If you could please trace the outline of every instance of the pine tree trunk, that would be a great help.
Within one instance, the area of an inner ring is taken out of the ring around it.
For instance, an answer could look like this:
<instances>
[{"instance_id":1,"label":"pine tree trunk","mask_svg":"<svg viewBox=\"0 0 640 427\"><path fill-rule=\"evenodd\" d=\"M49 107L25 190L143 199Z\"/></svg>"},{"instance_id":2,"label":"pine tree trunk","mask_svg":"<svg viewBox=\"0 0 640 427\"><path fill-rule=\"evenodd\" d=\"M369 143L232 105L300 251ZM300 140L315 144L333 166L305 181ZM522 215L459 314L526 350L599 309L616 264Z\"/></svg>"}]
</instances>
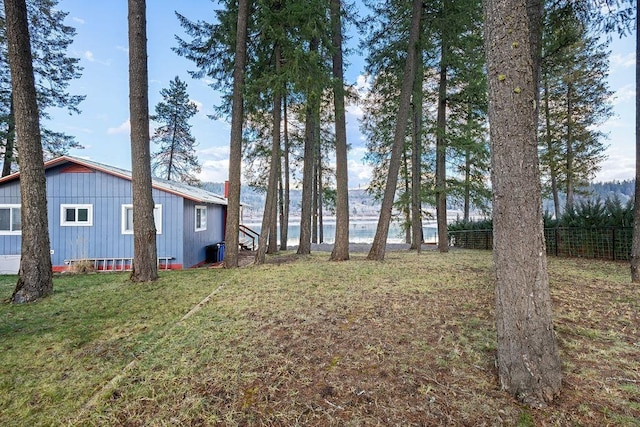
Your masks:
<instances>
[{"instance_id":1,"label":"pine tree trunk","mask_svg":"<svg viewBox=\"0 0 640 427\"><path fill-rule=\"evenodd\" d=\"M271 163L276 166L276 183L267 189L275 194L272 195L274 201L270 213L271 217L267 251L268 254L275 254L278 250L278 236L277 232L278 216L278 185L281 175L281 151L280 147L281 131L281 110L282 98L280 90L275 90L274 102L273 125L272 134L274 149L277 149L276 161ZM276 65L276 73L279 73L280 69L279 65ZM279 63L280 59L278 54L275 62Z\"/></svg>"},{"instance_id":2,"label":"pine tree trunk","mask_svg":"<svg viewBox=\"0 0 640 427\"><path fill-rule=\"evenodd\" d=\"M470 178L471 162L470 149L467 148L465 151L465 157L464 180L464 196L463 219L464 222L468 222L470 219L470 186L471 188Z\"/></svg>"},{"instance_id":3,"label":"pine tree trunk","mask_svg":"<svg viewBox=\"0 0 640 427\"><path fill-rule=\"evenodd\" d=\"M315 102L313 98L318 96L315 94L307 93L305 117L305 133L303 163L302 198L301 205L300 233L297 254L304 255L310 254L311 250L312 224L313 206L314 178L314 142L315 144L314 108ZM309 49L312 51L318 51L318 39L311 40Z\"/></svg>"},{"instance_id":4,"label":"pine tree trunk","mask_svg":"<svg viewBox=\"0 0 640 427\"><path fill-rule=\"evenodd\" d=\"M26 4L24 0L4 1L6 32L15 116L16 133L21 137L22 161L20 167L21 219L22 223L21 242L22 246L18 280L10 302L17 303L31 302L53 293L52 271L47 211L46 184L37 100L31 53Z\"/></svg>"},{"instance_id":5,"label":"pine tree trunk","mask_svg":"<svg viewBox=\"0 0 640 427\"><path fill-rule=\"evenodd\" d=\"M631 253L631 263L630 261L632 283L640 283L640 185L637 183L640 183L640 96L638 96L638 90L636 90L636 95L635 99L636 103L635 130L636 160L635 183L635 200L633 212L634 216L633 235ZM640 22L640 8L636 7L636 58L640 58L640 31L638 31ZM640 61L636 60L636 68L635 72L636 88L640 87Z\"/></svg>"},{"instance_id":6,"label":"pine tree trunk","mask_svg":"<svg viewBox=\"0 0 640 427\"><path fill-rule=\"evenodd\" d=\"M143 282L154 281L158 279L157 262L156 231L154 217L154 202L152 196L148 99L147 43L146 36L146 0L128 0L129 44L129 72L132 172L132 189L134 216L134 257L131 278L132 282Z\"/></svg>"},{"instance_id":7,"label":"pine tree trunk","mask_svg":"<svg viewBox=\"0 0 640 427\"><path fill-rule=\"evenodd\" d=\"M283 224L285 220L284 215L285 215L284 198L284 191L283 168L283 162L284 162L282 150L280 150L279 158L278 163L278 204L277 202L278 210L278 219L280 226L280 249L286 250L286 232L284 228Z\"/></svg>"},{"instance_id":8,"label":"pine tree trunk","mask_svg":"<svg viewBox=\"0 0 640 427\"><path fill-rule=\"evenodd\" d=\"M494 257L496 280L497 361L499 378L502 388L528 405L537 406L553 400L561 388L561 363L554 335L543 231L540 176L538 162L537 127L537 101L539 76L542 4L537 0L486 0L485 5L485 47L488 71L490 135L492 154L492 175L494 230Z\"/></svg>"},{"instance_id":9,"label":"pine tree trunk","mask_svg":"<svg viewBox=\"0 0 640 427\"><path fill-rule=\"evenodd\" d=\"M420 33L416 55L417 59L412 98L413 119L411 173L411 216L412 234L411 249L420 253L423 241L423 228L421 210L421 177L422 137L423 91L422 87L423 83L424 65L422 59L422 30Z\"/></svg>"},{"instance_id":10,"label":"pine tree trunk","mask_svg":"<svg viewBox=\"0 0 640 427\"><path fill-rule=\"evenodd\" d=\"M318 243L324 243L323 217L323 194L322 157L322 153L320 149L320 144L317 145L319 146L318 153L318 190L317 194L318 210ZM319 136L320 133L319 124L320 124L318 119L317 128L317 132Z\"/></svg>"},{"instance_id":11,"label":"pine tree trunk","mask_svg":"<svg viewBox=\"0 0 640 427\"><path fill-rule=\"evenodd\" d=\"M447 222L446 191L446 120L447 98L447 48L443 29L441 33L441 56L438 98L437 123L436 148L435 194L436 206L436 213L438 236L438 250L442 253L448 252L449 248Z\"/></svg>"},{"instance_id":12,"label":"pine tree trunk","mask_svg":"<svg viewBox=\"0 0 640 427\"><path fill-rule=\"evenodd\" d=\"M316 140L315 142L314 147L313 181L313 186L312 209L313 212L312 217L312 243L318 243L318 195L319 183L318 179L319 169L319 146ZM316 136L316 132L317 128L315 119L316 119L314 114L314 136Z\"/></svg>"},{"instance_id":13,"label":"pine tree trunk","mask_svg":"<svg viewBox=\"0 0 640 427\"><path fill-rule=\"evenodd\" d=\"M225 253L224 264L226 268L233 268L238 267L239 239L241 179L242 153L243 99L245 66L246 61L247 27L249 4L250 0L238 0L238 13L236 46L233 77L233 90L229 169L229 186L225 240Z\"/></svg>"},{"instance_id":14,"label":"pine tree trunk","mask_svg":"<svg viewBox=\"0 0 640 427\"><path fill-rule=\"evenodd\" d=\"M388 174L379 218L373 244L366 259L380 261L384 259L389 226L391 218L394 198L397 184L406 127L410 112L411 94L416 71L416 55L422 11L422 0L412 0L412 14L407 58L404 70L393 142Z\"/></svg>"},{"instance_id":15,"label":"pine tree trunk","mask_svg":"<svg viewBox=\"0 0 640 427\"><path fill-rule=\"evenodd\" d=\"M347 147L344 88L342 38L341 17L341 0L331 0L330 5L331 9L332 43L334 49L333 60L333 84L335 119L336 151L336 229L333 250L329 259L333 261L349 260L349 219Z\"/></svg>"},{"instance_id":16,"label":"pine tree trunk","mask_svg":"<svg viewBox=\"0 0 640 427\"><path fill-rule=\"evenodd\" d=\"M574 170L573 135L573 129L572 116L573 114L572 85L569 81L567 88L567 114L566 137L566 210L568 211L573 209L574 205Z\"/></svg>"},{"instance_id":17,"label":"pine tree trunk","mask_svg":"<svg viewBox=\"0 0 640 427\"><path fill-rule=\"evenodd\" d=\"M406 202L403 207L405 224L404 230L405 234L405 243L411 245L412 232L411 221L411 199L406 195L409 195L411 191L410 188L410 180L408 160L406 149L403 150L404 186L404 190Z\"/></svg>"},{"instance_id":18,"label":"pine tree trunk","mask_svg":"<svg viewBox=\"0 0 640 427\"><path fill-rule=\"evenodd\" d=\"M550 97L547 77L545 72L544 81L544 109L546 129L545 137L547 146L548 154L550 156L549 163L549 172L551 184L552 197L554 202L554 207L555 217L558 221L560 218L560 206L557 181L557 165L556 165L552 134L551 133L551 122L549 96Z\"/></svg>"},{"instance_id":19,"label":"pine tree trunk","mask_svg":"<svg viewBox=\"0 0 640 427\"><path fill-rule=\"evenodd\" d=\"M284 186L282 208L281 231L281 237L280 250L287 250L288 233L290 189L289 153L290 151L288 133L288 120L286 94L283 97L283 124L284 128L283 132L284 148L283 158L284 168Z\"/></svg>"},{"instance_id":20,"label":"pine tree trunk","mask_svg":"<svg viewBox=\"0 0 640 427\"><path fill-rule=\"evenodd\" d=\"M10 175L12 170L12 166L14 162L15 152L15 114L14 107L13 94L11 94L10 107L10 113L8 119L8 125L5 148L2 173L1 175L2 177Z\"/></svg>"},{"instance_id":21,"label":"pine tree trunk","mask_svg":"<svg viewBox=\"0 0 640 427\"><path fill-rule=\"evenodd\" d=\"M259 265L264 264L267 247L269 243L269 236L272 232L272 224L276 207L276 200L278 176L278 167L280 148L280 133L281 111L281 94L280 90L275 90L273 97L273 105L272 114L273 120L271 157L268 182L265 205L258 245L258 249L254 260L254 264ZM274 48L274 55L277 73L279 72L281 60L281 47L277 42Z\"/></svg>"}]
</instances>

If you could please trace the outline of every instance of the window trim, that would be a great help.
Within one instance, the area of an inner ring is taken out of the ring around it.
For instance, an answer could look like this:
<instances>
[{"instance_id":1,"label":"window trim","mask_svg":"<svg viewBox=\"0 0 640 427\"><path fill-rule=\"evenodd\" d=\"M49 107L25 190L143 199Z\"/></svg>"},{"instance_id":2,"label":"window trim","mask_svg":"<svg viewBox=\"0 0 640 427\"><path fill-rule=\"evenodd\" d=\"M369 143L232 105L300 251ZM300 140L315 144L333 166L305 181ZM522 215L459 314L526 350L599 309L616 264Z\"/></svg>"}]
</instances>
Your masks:
<instances>
[{"instance_id":1,"label":"window trim","mask_svg":"<svg viewBox=\"0 0 640 427\"><path fill-rule=\"evenodd\" d=\"M194 232L207 231L207 205L196 205L194 212ZM201 213L200 218L200 227L198 227L198 211L202 212Z\"/></svg>"},{"instance_id":2,"label":"window trim","mask_svg":"<svg viewBox=\"0 0 640 427\"><path fill-rule=\"evenodd\" d=\"M121 234L126 235L133 235L133 229L129 230L126 229L126 213L128 209L133 209L133 204L121 204ZM156 228L156 234L161 236L162 232L162 204L154 204L154 220Z\"/></svg>"},{"instance_id":3,"label":"window trim","mask_svg":"<svg viewBox=\"0 0 640 427\"><path fill-rule=\"evenodd\" d=\"M89 227L93 226L93 204L60 204L60 226L83 227ZM76 218L76 221L71 222L66 220L66 210L74 208L76 212L76 217L77 219L77 211L80 209L87 209L87 222L79 222Z\"/></svg>"},{"instance_id":4,"label":"window trim","mask_svg":"<svg viewBox=\"0 0 640 427\"><path fill-rule=\"evenodd\" d=\"M14 222L13 219L13 215L14 209L19 209L21 216L21 204L0 204L0 209L9 209L10 213L9 226L10 224L10 230L0 230L0 235L21 235L23 230L12 230Z\"/></svg>"}]
</instances>

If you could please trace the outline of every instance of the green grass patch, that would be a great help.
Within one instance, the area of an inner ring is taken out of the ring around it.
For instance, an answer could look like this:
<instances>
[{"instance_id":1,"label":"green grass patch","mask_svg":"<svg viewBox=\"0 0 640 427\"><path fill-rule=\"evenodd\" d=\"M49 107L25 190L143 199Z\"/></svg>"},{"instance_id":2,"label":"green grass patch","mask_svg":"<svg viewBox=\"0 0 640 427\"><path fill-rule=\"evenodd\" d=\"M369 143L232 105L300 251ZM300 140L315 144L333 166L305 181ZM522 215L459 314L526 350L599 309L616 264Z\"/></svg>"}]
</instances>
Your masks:
<instances>
[{"instance_id":1,"label":"green grass patch","mask_svg":"<svg viewBox=\"0 0 640 427\"><path fill-rule=\"evenodd\" d=\"M340 425L591 425L639 418L637 381L638 307L637 289L629 283L627 265L610 262L550 259L549 266L556 326L565 369L565 383L560 400L548 409L526 411L497 385L495 363L494 297L491 253L483 251L453 251L447 255L429 251L420 254L392 251L384 262L368 262L362 254L353 254L351 262L329 263L324 253L301 257L288 253L269 257L267 265L234 270L202 269L163 273L156 284L131 284L127 274L56 275L54 295L32 305L0 304L0 425ZM10 297L16 277L0 277L0 299ZM198 310L184 318L196 306Z\"/></svg>"}]
</instances>

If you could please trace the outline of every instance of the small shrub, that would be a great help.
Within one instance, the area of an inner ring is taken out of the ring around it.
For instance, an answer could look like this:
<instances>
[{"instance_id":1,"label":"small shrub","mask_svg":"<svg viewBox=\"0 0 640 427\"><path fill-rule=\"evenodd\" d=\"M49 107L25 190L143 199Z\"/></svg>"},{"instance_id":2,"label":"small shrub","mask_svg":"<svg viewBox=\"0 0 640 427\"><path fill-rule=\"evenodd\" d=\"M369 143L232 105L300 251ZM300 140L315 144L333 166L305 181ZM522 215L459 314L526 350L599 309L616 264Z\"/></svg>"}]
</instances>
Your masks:
<instances>
[{"instance_id":1,"label":"small shrub","mask_svg":"<svg viewBox=\"0 0 640 427\"><path fill-rule=\"evenodd\" d=\"M84 274L91 273L95 271L94 262L88 259L84 259L73 262L70 266L70 271L74 273L80 274Z\"/></svg>"}]
</instances>

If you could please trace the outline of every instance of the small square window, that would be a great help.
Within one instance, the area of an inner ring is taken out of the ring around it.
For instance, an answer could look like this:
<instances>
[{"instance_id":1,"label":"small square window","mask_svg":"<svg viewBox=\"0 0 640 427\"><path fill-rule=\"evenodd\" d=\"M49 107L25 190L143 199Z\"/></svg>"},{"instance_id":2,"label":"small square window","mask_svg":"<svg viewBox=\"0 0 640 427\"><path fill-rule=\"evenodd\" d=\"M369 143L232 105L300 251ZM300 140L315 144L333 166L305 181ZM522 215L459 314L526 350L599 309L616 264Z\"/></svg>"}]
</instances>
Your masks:
<instances>
[{"instance_id":1,"label":"small square window","mask_svg":"<svg viewBox=\"0 0 640 427\"><path fill-rule=\"evenodd\" d=\"M207 210L206 206L195 206L195 231L203 231L207 229Z\"/></svg>"},{"instance_id":2,"label":"small square window","mask_svg":"<svg viewBox=\"0 0 640 427\"><path fill-rule=\"evenodd\" d=\"M7 234L21 234L21 205L0 205L0 234L6 235Z\"/></svg>"},{"instance_id":3,"label":"small square window","mask_svg":"<svg viewBox=\"0 0 640 427\"><path fill-rule=\"evenodd\" d=\"M81 205L61 204L61 226L93 226L93 205Z\"/></svg>"}]
</instances>

